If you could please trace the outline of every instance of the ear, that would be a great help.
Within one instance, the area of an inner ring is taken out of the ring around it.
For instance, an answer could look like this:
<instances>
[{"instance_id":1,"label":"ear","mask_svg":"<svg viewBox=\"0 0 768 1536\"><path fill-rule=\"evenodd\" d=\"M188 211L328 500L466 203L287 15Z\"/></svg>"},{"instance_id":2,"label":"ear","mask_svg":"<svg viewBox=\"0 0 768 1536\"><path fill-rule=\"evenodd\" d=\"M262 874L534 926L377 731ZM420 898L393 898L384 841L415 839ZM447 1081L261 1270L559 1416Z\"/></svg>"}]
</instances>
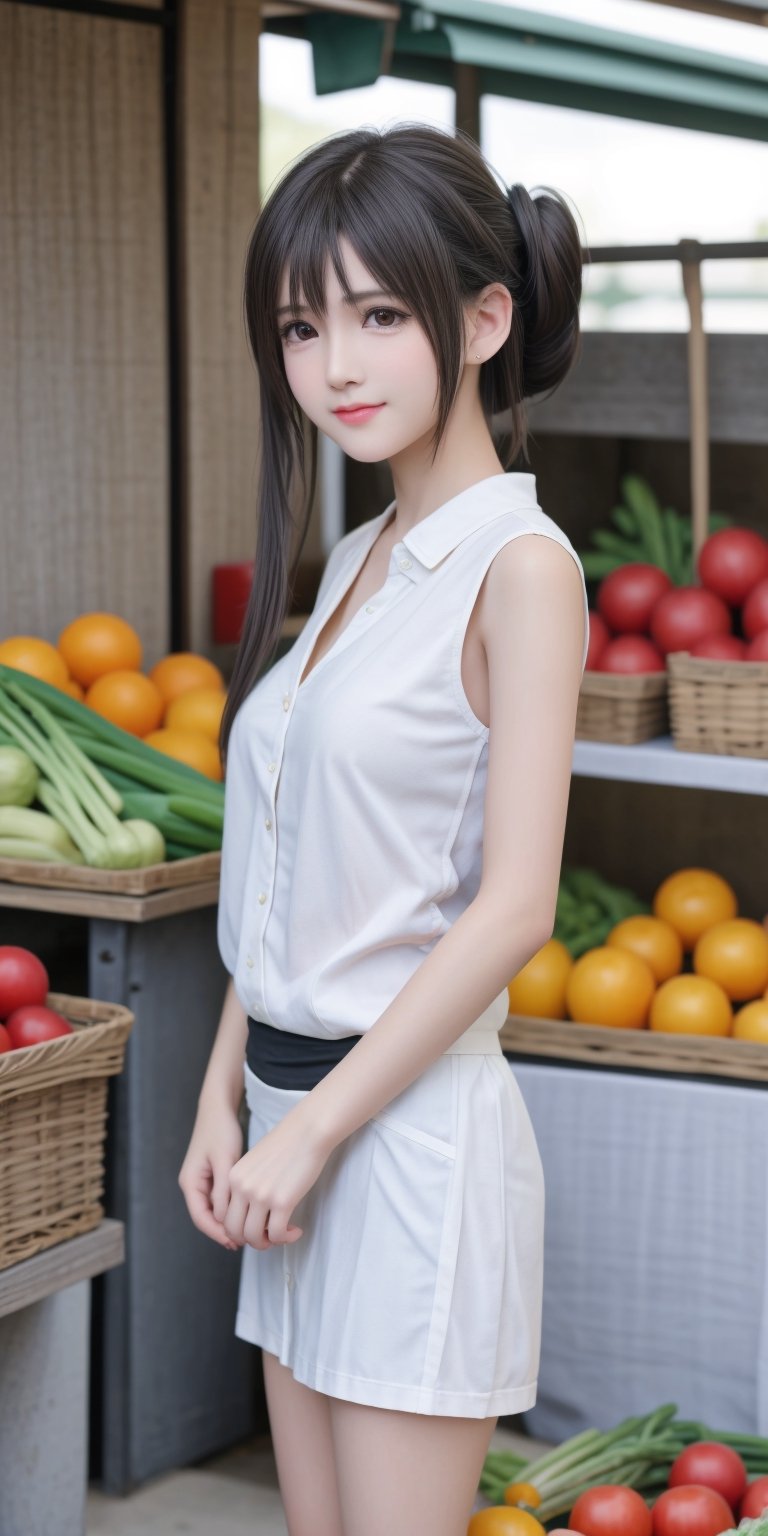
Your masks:
<instances>
[{"instance_id":1,"label":"ear","mask_svg":"<svg viewBox=\"0 0 768 1536\"><path fill-rule=\"evenodd\" d=\"M502 283L495 283L487 286L473 302L467 312L467 344L466 357L467 363L481 364L488 361L499 350L506 340L511 329L513 301L509 291Z\"/></svg>"}]
</instances>

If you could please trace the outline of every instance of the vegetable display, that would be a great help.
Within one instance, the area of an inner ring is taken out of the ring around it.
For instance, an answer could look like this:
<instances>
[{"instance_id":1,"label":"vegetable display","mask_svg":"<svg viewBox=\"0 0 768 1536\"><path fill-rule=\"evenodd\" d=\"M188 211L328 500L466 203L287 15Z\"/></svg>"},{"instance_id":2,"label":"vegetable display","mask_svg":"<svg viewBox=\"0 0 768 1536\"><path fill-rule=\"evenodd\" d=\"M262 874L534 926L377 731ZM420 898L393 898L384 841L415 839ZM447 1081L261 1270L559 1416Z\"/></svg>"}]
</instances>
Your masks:
<instances>
[{"instance_id":1,"label":"vegetable display","mask_svg":"<svg viewBox=\"0 0 768 1536\"><path fill-rule=\"evenodd\" d=\"M594 549L579 553L586 577L600 579L620 565L641 562L656 566L676 585L685 585L694 579L691 521L671 508L662 508L650 485L639 475L628 473L621 478L620 487L623 500L610 514L613 528L594 530L590 536ZM712 533L729 527L732 521L727 515L712 512L709 518L709 528Z\"/></svg>"},{"instance_id":2,"label":"vegetable display","mask_svg":"<svg viewBox=\"0 0 768 1536\"><path fill-rule=\"evenodd\" d=\"M13 750L17 787L27 793L33 781L36 806L0 805L0 856L49 860L108 869L132 868L220 849L223 823L223 785L128 734L55 686L0 664L0 750Z\"/></svg>"},{"instance_id":3,"label":"vegetable display","mask_svg":"<svg viewBox=\"0 0 768 1536\"><path fill-rule=\"evenodd\" d=\"M569 1530L585 1536L692 1536L736 1536L732 1528L739 1515L768 1513L768 1438L711 1430L701 1423L676 1418L677 1405L671 1402L641 1416L627 1418L612 1430L588 1429L531 1461L509 1451L489 1451L480 1480L480 1490L499 1510L511 1489L520 1501L518 1507L534 1516L546 1530L561 1529L567 1516ZM739 1536L768 1536L768 1520L759 1519L739 1527ZM756 1479L747 1486L747 1475Z\"/></svg>"},{"instance_id":4,"label":"vegetable display","mask_svg":"<svg viewBox=\"0 0 768 1536\"><path fill-rule=\"evenodd\" d=\"M46 1005L49 988L48 972L38 956L21 946L0 946L0 1021L0 1054L37 1045L73 1032L73 1027L63 1016Z\"/></svg>"}]
</instances>

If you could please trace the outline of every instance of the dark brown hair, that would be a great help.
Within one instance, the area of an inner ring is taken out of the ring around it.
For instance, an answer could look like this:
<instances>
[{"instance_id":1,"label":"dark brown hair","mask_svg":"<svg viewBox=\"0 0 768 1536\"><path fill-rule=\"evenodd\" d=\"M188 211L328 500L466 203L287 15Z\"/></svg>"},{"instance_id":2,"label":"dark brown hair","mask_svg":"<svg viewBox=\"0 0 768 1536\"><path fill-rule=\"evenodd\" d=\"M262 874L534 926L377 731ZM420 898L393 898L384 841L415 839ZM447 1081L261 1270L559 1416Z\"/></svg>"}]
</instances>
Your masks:
<instances>
[{"instance_id":1,"label":"dark brown hair","mask_svg":"<svg viewBox=\"0 0 768 1536\"><path fill-rule=\"evenodd\" d=\"M558 387L578 355L582 257L578 226L563 196L549 188L534 200L521 184L502 190L472 137L413 122L384 129L367 127L327 137L293 162L267 198L249 239L244 270L244 313L248 342L260 378L261 446L255 574L222 722L221 747L225 754L234 717L275 650L290 599L291 585L308 529L316 482L317 430L298 406L286 380L276 311L283 272L288 268L290 305L307 304L316 314L325 314L324 276L329 255L345 297L351 293L338 245L344 235L382 288L400 298L420 323L434 351L439 379L434 452L442 439L458 389L464 361L464 304L493 281L507 285L514 302L510 335L480 372L481 401L487 419L509 412L511 428L502 461L508 469L521 451L528 461L524 399ZM292 561L292 497L297 474L303 490L303 520L298 551Z\"/></svg>"}]
</instances>

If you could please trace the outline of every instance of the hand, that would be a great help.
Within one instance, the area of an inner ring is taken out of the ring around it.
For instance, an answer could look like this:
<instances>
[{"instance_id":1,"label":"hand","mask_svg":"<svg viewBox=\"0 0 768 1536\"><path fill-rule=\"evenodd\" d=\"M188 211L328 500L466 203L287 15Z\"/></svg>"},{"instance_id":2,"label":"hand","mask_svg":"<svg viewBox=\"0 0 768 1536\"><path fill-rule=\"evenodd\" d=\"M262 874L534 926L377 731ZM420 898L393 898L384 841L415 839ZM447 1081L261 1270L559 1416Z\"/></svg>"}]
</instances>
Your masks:
<instances>
[{"instance_id":1,"label":"hand","mask_svg":"<svg viewBox=\"0 0 768 1536\"><path fill-rule=\"evenodd\" d=\"M178 1179L193 1223L204 1234L231 1251L243 1246L227 1234L223 1221L229 1201L229 1173L242 1154L243 1134L237 1114L230 1104L220 1101L213 1105L208 1104L199 1108L190 1142Z\"/></svg>"},{"instance_id":2,"label":"hand","mask_svg":"<svg viewBox=\"0 0 768 1536\"><path fill-rule=\"evenodd\" d=\"M295 1207L314 1184L322 1171L329 1154L308 1132L306 1121L292 1111L235 1164L229 1175L229 1204L223 1216L223 1226L231 1241L264 1251L274 1245L294 1242L303 1235L303 1229L289 1222Z\"/></svg>"}]
</instances>

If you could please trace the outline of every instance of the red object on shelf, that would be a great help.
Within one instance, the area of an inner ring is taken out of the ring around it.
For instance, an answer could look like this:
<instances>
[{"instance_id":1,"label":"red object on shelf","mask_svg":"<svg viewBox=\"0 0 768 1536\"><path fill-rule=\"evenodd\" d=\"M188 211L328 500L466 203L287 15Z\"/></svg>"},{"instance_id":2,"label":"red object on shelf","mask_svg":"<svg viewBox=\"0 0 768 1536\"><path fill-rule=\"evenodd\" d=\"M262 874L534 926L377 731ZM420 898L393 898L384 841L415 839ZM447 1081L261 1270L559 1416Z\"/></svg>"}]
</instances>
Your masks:
<instances>
[{"instance_id":1,"label":"red object on shelf","mask_svg":"<svg viewBox=\"0 0 768 1536\"><path fill-rule=\"evenodd\" d=\"M212 570L212 638L214 644L236 644L240 640L246 608L253 580L254 562L251 560L237 563L217 565Z\"/></svg>"}]
</instances>

